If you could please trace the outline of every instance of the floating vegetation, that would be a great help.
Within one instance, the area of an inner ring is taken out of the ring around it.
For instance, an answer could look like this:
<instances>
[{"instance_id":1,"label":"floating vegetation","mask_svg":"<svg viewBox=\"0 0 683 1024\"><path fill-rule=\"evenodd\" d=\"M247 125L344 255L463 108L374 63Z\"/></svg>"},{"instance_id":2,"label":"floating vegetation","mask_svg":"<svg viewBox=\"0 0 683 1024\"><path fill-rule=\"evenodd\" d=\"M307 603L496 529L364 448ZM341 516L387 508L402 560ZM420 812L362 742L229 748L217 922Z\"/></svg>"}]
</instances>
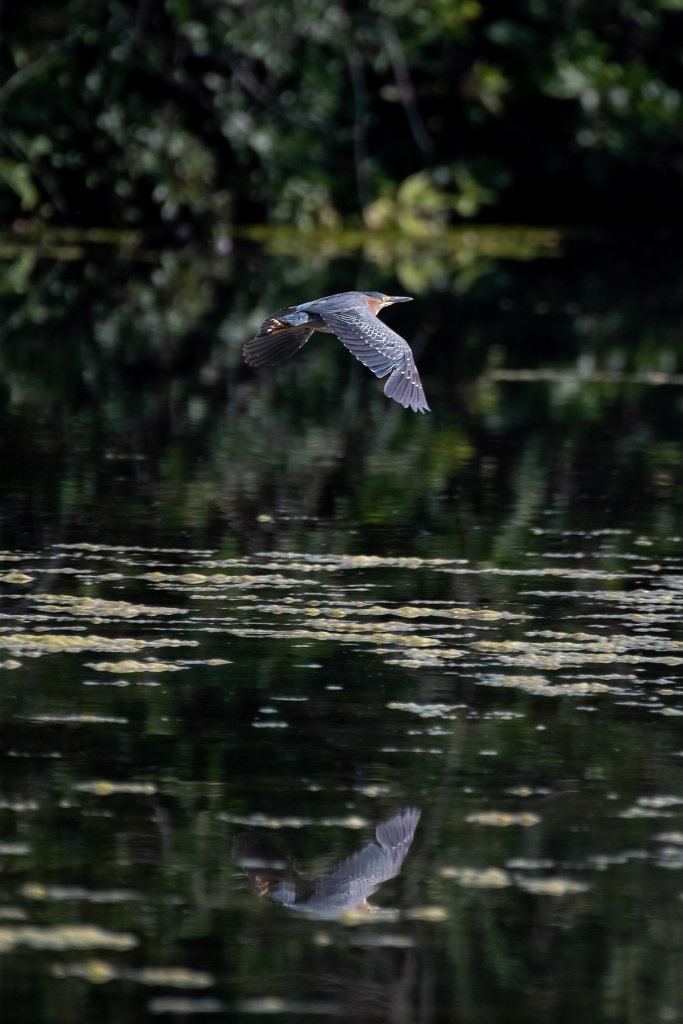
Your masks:
<instances>
[{"instance_id":1,"label":"floating vegetation","mask_svg":"<svg viewBox=\"0 0 683 1024\"><path fill-rule=\"evenodd\" d=\"M486 654L494 654L500 663L550 670L593 664L609 664L615 662L630 664L656 663L675 666L683 663L683 642L670 641L667 645L669 649L680 651L681 655L674 656L661 654L637 654L631 652L642 650L661 650L661 638L615 636L605 638L598 641L553 641L543 644L532 643L524 641L476 641L471 645Z\"/></svg>"},{"instance_id":2,"label":"floating vegetation","mask_svg":"<svg viewBox=\"0 0 683 1024\"><path fill-rule=\"evenodd\" d=\"M660 833L654 837L659 842L676 845L679 846L683 846L683 831L675 831L671 832Z\"/></svg>"},{"instance_id":3,"label":"floating vegetation","mask_svg":"<svg viewBox=\"0 0 683 1024\"><path fill-rule=\"evenodd\" d=\"M448 911L445 907L437 905L424 905L426 906L415 907L410 909L405 912L404 917L413 920L439 923L446 920L449 916Z\"/></svg>"},{"instance_id":4,"label":"floating vegetation","mask_svg":"<svg viewBox=\"0 0 683 1024\"><path fill-rule=\"evenodd\" d=\"M659 795L661 796L641 797L631 806L620 811L618 817L627 818L648 818L669 817L675 810L683 805L683 798L673 795Z\"/></svg>"},{"instance_id":5,"label":"floating vegetation","mask_svg":"<svg viewBox=\"0 0 683 1024\"><path fill-rule=\"evenodd\" d=\"M405 635L388 631L384 629L366 630L361 626L340 629L332 622L320 623L321 629L306 629L272 630L260 628L245 628L228 630L232 635L243 637L268 637L272 639L306 639L348 641L355 643L393 644L409 647L430 647L439 645L439 641L433 638L416 635Z\"/></svg>"},{"instance_id":6,"label":"floating vegetation","mask_svg":"<svg viewBox=\"0 0 683 1024\"><path fill-rule=\"evenodd\" d=\"M186 609L142 604L121 600L109 600L85 596L42 594L32 594L29 599L41 610L56 614L65 614L93 619L130 619L144 616L149 618L186 614Z\"/></svg>"},{"instance_id":7,"label":"floating vegetation","mask_svg":"<svg viewBox=\"0 0 683 1024\"><path fill-rule=\"evenodd\" d=\"M234 824L247 825L254 827L274 829L289 828L299 829L313 824L326 827L339 827L357 830L368 827L369 821L363 817L352 815L344 818L332 817L325 817L314 820L310 818L292 816L274 817L258 813L246 816L224 813L220 813L220 819Z\"/></svg>"},{"instance_id":8,"label":"floating vegetation","mask_svg":"<svg viewBox=\"0 0 683 1024\"><path fill-rule=\"evenodd\" d=\"M52 713L38 714L27 716L28 720L35 723L58 724L115 724L124 725L128 724L128 719L120 716L107 715L83 713L73 712L75 713Z\"/></svg>"},{"instance_id":9,"label":"floating vegetation","mask_svg":"<svg viewBox=\"0 0 683 1024\"><path fill-rule=\"evenodd\" d=\"M683 805L683 796L663 794L639 798L637 802L637 806L658 811L664 809L674 808Z\"/></svg>"},{"instance_id":10,"label":"floating vegetation","mask_svg":"<svg viewBox=\"0 0 683 1024\"><path fill-rule=\"evenodd\" d=\"M118 794L146 795L147 796L156 794L158 790L156 785L152 783L120 782L113 782L102 780L91 781L78 784L74 788L79 791L92 793L98 796L108 796Z\"/></svg>"},{"instance_id":11,"label":"floating vegetation","mask_svg":"<svg viewBox=\"0 0 683 1024\"><path fill-rule=\"evenodd\" d=\"M590 888L588 884L559 876L532 877L514 874L507 870L495 867L477 869L468 867L460 868L447 866L441 869L440 873L443 878L452 879L464 888L501 889L514 885L526 892L536 895L544 895L556 897L586 892ZM528 866L524 863L514 864L519 868Z\"/></svg>"},{"instance_id":12,"label":"floating vegetation","mask_svg":"<svg viewBox=\"0 0 683 1024\"><path fill-rule=\"evenodd\" d=\"M174 574L170 573L154 572L145 574L140 578L158 585L169 584L174 585L174 589L181 589L175 585L181 584L186 590L195 587L204 588L208 587L222 590L226 588L248 589L260 589L264 587L285 588L302 585L303 581L294 578L272 573L264 573L260 575L231 575L219 573L208 575L193 573Z\"/></svg>"},{"instance_id":13,"label":"floating vegetation","mask_svg":"<svg viewBox=\"0 0 683 1024\"><path fill-rule=\"evenodd\" d=\"M480 678L480 684L519 690L533 695L554 697L567 696L583 696L589 694L623 693L627 692L624 688L620 689L605 683L596 681L592 682L561 683L548 681L545 677L536 675L485 675Z\"/></svg>"},{"instance_id":14,"label":"floating vegetation","mask_svg":"<svg viewBox=\"0 0 683 1024\"><path fill-rule=\"evenodd\" d=\"M530 812L517 812L482 811L470 813L466 818L466 822L476 824L489 826L504 827L516 825L527 827L533 826L540 823L541 819L538 815Z\"/></svg>"},{"instance_id":15,"label":"floating vegetation","mask_svg":"<svg viewBox=\"0 0 683 1024\"><path fill-rule=\"evenodd\" d=\"M525 891L537 895L543 895L557 897L582 893L590 889L587 884L559 876L555 877L519 878L516 884Z\"/></svg>"},{"instance_id":16,"label":"floating vegetation","mask_svg":"<svg viewBox=\"0 0 683 1024\"><path fill-rule=\"evenodd\" d=\"M28 657L92 651L131 656L153 647L202 646L205 637L223 633L227 647L233 642L345 645L371 650L387 664L405 672L467 672L477 684L548 697L637 696L642 685L637 675L643 665L676 670L683 662L683 640L662 634L661 627L683 603L683 587L671 568L651 586L632 586L646 572L589 566L547 565L522 568L473 564L461 559L299 552L266 552L243 558L218 558L211 552L182 553L177 549L80 545L67 548L75 562L68 566L54 566L49 555L24 557L21 575L32 578L45 571L61 571L78 586L93 584L92 562L107 562L98 576L102 587L109 578L117 587L146 584L149 597L143 600L78 593L27 593L19 615L5 614L6 627L0 627L0 646L9 654L0 666L21 671ZM567 581L570 591L532 591L529 595L611 603L627 628L606 630L596 619L593 628L529 629L521 635L519 626L532 617L527 611L446 600L386 600L386 582L373 594L373 580L406 571L433 574L533 576L549 574ZM96 671L121 676L176 672L191 666L221 666L234 659L213 657L193 659L124 658L84 664ZM134 622L147 634L113 638L95 630L88 632L49 628L51 623L68 618L97 623ZM659 688L659 704L647 707L648 713L674 718L683 715L683 689L674 680ZM201 601L209 614L194 615L183 605L168 606L153 599L156 591L172 589L185 601ZM349 577L363 572L367 597L359 598ZM161 616L170 624L165 638L149 634ZM578 579L591 579L604 589L574 590ZM559 551L544 554L565 560L583 557L580 552ZM633 630L633 615L639 616L650 628ZM30 630L13 631L12 620L33 625ZM195 559L190 564L176 565L180 554ZM577 677L581 666L592 670L594 675ZM274 600L257 599L270 590ZM121 573L121 566L135 567L133 572Z\"/></svg>"},{"instance_id":17,"label":"floating vegetation","mask_svg":"<svg viewBox=\"0 0 683 1024\"><path fill-rule=\"evenodd\" d=\"M173 638L148 640L133 638L110 638L94 635L48 634L14 634L4 635L0 634L0 647L10 651L17 656L35 657L47 654L89 652L94 651L112 653L132 653L148 648L198 646L197 640Z\"/></svg>"},{"instance_id":18,"label":"floating vegetation","mask_svg":"<svg viewBox=\"0 0 683 1024\"><path fill-rule=\"evenodd\" d=\"M487 868L483 869L469 868L457 868L448 866L441 869L440 873L442 877L455 880L462 886L468 888L501 889L513 884L513 880L507 872L500 868Z\"/></svg>"},{"instance_id":19,"label":"floating vegetation","mask_svg":"<svg viewBox=\"0 0 683 1024\"><path fill-rule=\"evenodd\" d=\"M353 615L364 617L375 617L394 616L405 619L414 619L437 618L449 620L471 619L492 620L521 618L511 613L479 608L473 609L462 607L431 607L425 604L395 607L356 601L349 601L342 606L328 605L323 602L312 603L301 607L293 603L287 604L260 605L257 610L268 613L297 615L302 611L309 616L327 615L331 618L345 619ZM393 625L397 629L402 629L406 627L399 622Z\"/></svg>"},{"instance_id":20,"label":"floating vegetation","mask_svg":"<svg viewBox=\"0 0 683 1024\"><path fill-rule=\"evenodd\" d=\"M51 974L57 978L78 978L94 984L103 984L119 979L123 979L150 986L161 986L171 988L198 989L208 988L214 984L214 977L207 972L180 967L145 967L137 969L126 968L116 964L98 959L91 959L86 961L63 963L53 965Z\"/></svg>"},{"instance_id":21,"label":"floating vegetation","mask_svg":"<svg viewBox=\"0 0 683 1024\"><path fill-rule=\"evenodd\" d=\"M242 1013L253 1015L269 1015L291 1014L311 1016L339 1016L343 1011L342 1005L332 1002L319 1002L290 999L267 995L265 996L242 999L237 1004L237 1009Z\"/></svg>"},{"instance_id":22,"label":"floating vegetation","mask_svg":"<svg viewBox=\"0 0 683 1024\"><path fill-rule=\"evenodd\" d=\"M87 663L85 666L96 671L116 673L143 673L147 672L156 673L180 671L189 666L178 663L160 661L155 659L137 660L129 659L116 662L107 662Z\"/></svg>"},{"instance_id":23,"label":"floating vegetation","mask_svg":"<svg viewBox=\"0 0 683 1024\"><path fill-rule=\"evenodd\" d=\"M456 717L450 713L457 707L463 707L463 705L431 704L424 704L393 702L389 702L386 707L393 710L400 710L412 713L422 718L435 718L433 717L452 719Z\"/></svg>"},{"instance_id":24,"label":"floating vegetation","mask_svg":"<svg viewBox=\"0 0 683 1024\"><path fill-rule=\"evenodd\" d=\"M523 797L530 797L539 795L544 796L550 794L550 789L543 787L515 786L507 789L506 791L512 795Z\"/></svg>"},{"instance_id":25,"label":"floating vegetation","mask_svg":"<svg viewBox=\"0 0 683 1024\"><path fill-rule=\"evenodd\" d=\"M531 870L535 871L554 868L554 863L551 859L546 859L519 857L515 857L506 861L506 867L510 870Z\"/></svg>"},{"instance_id":26,"label":"floating vegetation","mask_svg":"<svg viewBox=\"0 0 683 1024\"><path fill-rule=\"evenodd\" d=\"M21 888L21 895L26 899L42 902L59 902L70 901L112 904L127 902L140 899L140 895L128 890L90 890L80 886L45 885L41 883L25 883Z\"/></svg>"},{"instance_id":27,"label":"floating vegetation","mask_svg":"<svg viewBox=\"0 0 683 1024\"><path fill-rule=\"evenodd\" d=\"M20 572L10 572L0 576L0 582L8 583L18 585L27 584L33 581L33 577Z\"/></svg>"},{"instance_id":28,"label":"floating vegetation","mask_svg":"<svg viewBox=\"0 0 683 1024\"><path fill-rule=\"evenodd\" d=\"M10 952L20 946L38 950L64 950L98 948L124 951L134 948L137 944L137 939L133 934L115 932L90 925L69 924L53 926L23 925L12 926L6 925L0 927L0 954Z\"/></svg>"},{"instance_id":29,"label":"floating vegetation","mask_svg":"<svg viewBox=\"0 0 683 1024\"><path fill-rule=\"evenodd\" d=\"M0 918L0 949L93 950L52 964L51 976L99 985L122 982L169 990L152 998L148 1009L155 1014L215 1013L217 1002L202 993L214 983L213 974L180 966L125 964L103 954L134 947L136 927L117 931L73 922L74 913L105 913L104 924L132 921L152 897L128 875L45 871L39 830L48 811L116 832L116 856L125 867L158 841L173 861L169 879L182 876L193 856L172 852L180 814L192 815L196 843L208 859L242 829L256 830L273 843L287 830L328 829L357 833L374 821L373 805L401 799L405 766L419 764L468 799L449 808L458 853L439 872L451 898L508 900L510 891L545 900L584 894L601 874L638 857L662 875L681 870L683 801L673 781L630 793L617 778L602 782L603 763L585 764L586 790L604 788L603 821L642 834L618 853L593 850L567 861L547 857L560 800L568 799L552 769L557 733L588 709L613 721L639 714L651 729L673 730L683 711L683 641L677 628L683 605L683 575L648 568L650 562L578 563L577 552L544 552L540 566L479 565L456 559L267 552L238 558L138 548L114 549L92 545L69 550L69 566L53 566L54 552L26 556L7 573L41 581L48 572L61 570L58 594L0 579L5 600L0 625L3 681L18 703L14 719L25 730L8 756L55 769L43 788L3 793L0 809L15 829L4 833L0 853L22 877ZM218 703L248 698L231 738L236 750L255 745L265 766L301 760L300 792L277 804L279 779L258 796L234 794L215 765L201 784L188 780L186 764L157 775L142 763L90 761L79 770L74 745L158 750L184 733L182 716L187 706L193 722L213 721ZM435 892L433 902L367 912L362 907L344 912L341 930L318 932L308 940L322 951L341 942L366 949L411 947L420 922L437 924L455 917L449 901ZM337 744L337 720L372 737L371 770L354 778L331 808L316 802L336 794L332 777L309 768L307 744L320 724ZM153 897L187 909L186 886ZM538 798L553 796L553 815L540 817ZM541 591L532 576L553 576L552 590ZM497 858L499 864L481 865L481 845ZM576 870L592 872L590 879L564 877ZM577 614L556 615L558 600ZM529 751L541 752L538 772ZM184 673L169 686L166 673ZM34 925L33 913L51 916Z\"/></svg>"}]
</instances>

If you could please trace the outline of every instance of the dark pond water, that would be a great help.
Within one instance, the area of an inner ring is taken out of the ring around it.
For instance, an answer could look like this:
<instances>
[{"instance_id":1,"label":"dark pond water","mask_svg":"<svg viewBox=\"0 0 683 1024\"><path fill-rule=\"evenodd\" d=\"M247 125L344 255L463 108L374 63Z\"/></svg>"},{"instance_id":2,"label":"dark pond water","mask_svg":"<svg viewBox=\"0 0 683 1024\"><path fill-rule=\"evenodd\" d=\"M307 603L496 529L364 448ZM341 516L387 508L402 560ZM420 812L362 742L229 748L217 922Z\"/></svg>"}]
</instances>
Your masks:
<instances>
[{"instance_id":1,"label":"dark pond water","mask_svg":"<svg viewBox=\"0 0 683 1024\"><path fill-rule=\"evenodd\" d=\"M477 1024L681 1021L683 1002L683 471L683 279L678 252L660 245L581 243L519 261L473 240L453 254L371 252L343 259L242 250L225 257L191 252L52 261L28 252L2 265L0 372L0 1000L3 1021L333 1020ZM292 364L259 376L241 365L240 344L267 313L282 304L357 286L416 294L417 302L385 314L413 343L433 413L418 417L386 401L377 382L330 339L318 335Z\"/></svg>"}]
</instances>

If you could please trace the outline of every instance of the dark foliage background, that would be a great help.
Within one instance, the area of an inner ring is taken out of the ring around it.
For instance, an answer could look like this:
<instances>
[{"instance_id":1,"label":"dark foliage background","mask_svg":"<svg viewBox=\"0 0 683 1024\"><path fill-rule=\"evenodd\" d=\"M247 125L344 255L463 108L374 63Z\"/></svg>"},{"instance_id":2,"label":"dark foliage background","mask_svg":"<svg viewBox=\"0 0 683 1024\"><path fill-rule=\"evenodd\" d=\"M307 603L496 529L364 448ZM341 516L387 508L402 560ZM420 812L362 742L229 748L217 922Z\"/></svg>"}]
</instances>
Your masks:
<instances>
[{"instance_id":1,"label":"dark foliage background","mask_svg":"<svg viewBox=\"0 0 683 1024\"><path fill-rule=\"evenodd\" d=\"M333 229L347 223L428 233L460 220L539 223L664 224L680 221L683 162L683 0L513 0L483 3L478 0L219 0L101 0L34 0L3 6L0 25L0 217L6 227L21 221L87 226L161 228L182 232L209 224L228 229L236 223L267 223Z\"/></svg>"}]
</instances>

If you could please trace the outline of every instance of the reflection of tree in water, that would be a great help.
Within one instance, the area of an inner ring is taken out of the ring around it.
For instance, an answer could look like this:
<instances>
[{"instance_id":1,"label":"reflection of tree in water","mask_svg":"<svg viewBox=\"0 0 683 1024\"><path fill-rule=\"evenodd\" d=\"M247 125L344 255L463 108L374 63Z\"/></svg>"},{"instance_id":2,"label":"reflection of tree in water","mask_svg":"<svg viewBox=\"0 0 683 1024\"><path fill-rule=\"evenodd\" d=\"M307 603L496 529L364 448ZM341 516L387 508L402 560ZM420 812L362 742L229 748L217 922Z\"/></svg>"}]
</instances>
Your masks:
<instances>
[{"instance_id":1,"label":"reflection of tree in water","mask_svg":"<svg viewBox=\"0 0 683 1024\"><path fill-rule=\"evenodd\" d=\"M421 812L415 808L409 808L376 826L375 832L376 840L346 858L332 871L315 879L305 878L284 858L276 844L266 836L243 834L236 837L233 850L234 859L252 880L257 893L291 909L307 913L317 918L332 919L352 910L370 913L378 909L366 901L385 882L398 874L412 843Z\"/></svg>"},{"instance_id":2,"label":"reflection of tree in water","mask_svg":"<svg viewBox=\"0 0 683 1024\"><path fill-rule=\"evenodd\" d=\"M241 345L271 307L353 285L381 287L397 279L409 290L413 267L423 267L419 251L392 264L389 251L375 251L371 267L304 256L270 256L251 248L231 257L191 251L164 253L148 262L49 263L27 259L11 265L4 277L4 335L0 356L4 405L13 411L0 439L25 489L36 474L27 452L46 457L50 465L37 490L51 521L88 522L88 506L109 507L125 483L130 527L156 506L161 525L190 527L199 543L215 543L228 534L239 551L302 545L318 522L334 523L341 550L372 552L388 533L412 537L420 555L443 554L456 549L479 559L509 557L517 534L546 506L572 516L577 495L599 491L616 504L652 490L663 500L676 499L681 480L676 389L634 382L628 374L680 373L678 272L663 248L651 259L621 251L610 261L590 250L564 260L484 260L485 273L465 276L444 256L407 313L406 330L434 399L432 420L417 424L400 409L387 409L379 386L322 335L276 376L254 375L241 365ZM505 380L505 371L553 369L548 380ZM600 370L622 373L623 379L600 381Z\"/></svg>"}]
</instances>

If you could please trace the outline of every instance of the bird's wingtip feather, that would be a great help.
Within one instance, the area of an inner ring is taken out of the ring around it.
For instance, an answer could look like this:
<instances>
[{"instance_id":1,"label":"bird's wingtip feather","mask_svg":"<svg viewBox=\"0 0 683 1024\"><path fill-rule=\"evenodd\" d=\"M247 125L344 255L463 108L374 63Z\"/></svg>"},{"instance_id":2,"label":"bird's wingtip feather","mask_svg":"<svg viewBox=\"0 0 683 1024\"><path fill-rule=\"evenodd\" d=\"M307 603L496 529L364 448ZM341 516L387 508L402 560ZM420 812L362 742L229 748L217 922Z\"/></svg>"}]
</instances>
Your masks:
<instances>
[{"instance_id":1,"label":"bird's wingtip feather","mask_svg":"<svg viewBox=\"0 0 683 1024\"><path fill-rule=\"evenodd\" d=\"M430 411L419 377L417 380L400 371L395 370L385 384L384 392L387 397L391 398L405 408L409 408L415 412L421 412Z\"/></svg>"}]
</instances>

